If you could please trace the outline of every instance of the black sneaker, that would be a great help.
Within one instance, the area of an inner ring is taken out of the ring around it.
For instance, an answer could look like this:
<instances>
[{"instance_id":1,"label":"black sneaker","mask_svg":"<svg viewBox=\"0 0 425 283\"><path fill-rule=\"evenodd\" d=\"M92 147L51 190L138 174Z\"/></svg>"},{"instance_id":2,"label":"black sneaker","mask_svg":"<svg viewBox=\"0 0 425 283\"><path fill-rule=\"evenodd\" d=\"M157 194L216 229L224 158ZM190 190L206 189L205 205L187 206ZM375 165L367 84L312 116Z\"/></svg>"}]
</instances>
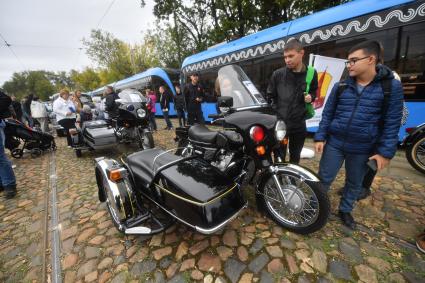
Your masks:
<instances>
[{"instance_id":1,"label":"black sneaker","mask_svg":"<svg viewBox=\"0 0 425 283\"><path fill-rule=\"evenodd\" d=\"M8 187L4 187L5 196L8 200L9 199L13 198L16 194L16 186L6 186Z\"/></svg>"},{"instance_id":2,"label":"black sneaker","mask_svg":"<svg viewBox=\"0 0 425 283\"><path fill-rule=\"evenodd\" d=\"M338 213L339 217L345 226L353 230L356 228L356 222L355 222L353 217L352 217L351 213L347 212L345 212L339 211Z\"/></svg>"}]
</instances>

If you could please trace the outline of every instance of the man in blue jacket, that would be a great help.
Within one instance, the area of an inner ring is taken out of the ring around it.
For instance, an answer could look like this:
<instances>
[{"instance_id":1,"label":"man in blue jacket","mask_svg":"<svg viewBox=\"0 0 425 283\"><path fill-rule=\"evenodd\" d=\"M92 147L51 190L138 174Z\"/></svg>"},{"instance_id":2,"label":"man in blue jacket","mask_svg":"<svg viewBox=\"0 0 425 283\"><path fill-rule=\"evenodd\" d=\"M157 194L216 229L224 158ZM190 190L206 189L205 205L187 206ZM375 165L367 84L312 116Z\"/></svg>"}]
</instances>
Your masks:
<instances>
[{"instance_id":1,"label":"man in blue jacket","mask_svg":"<svg viewBox=\"0 0 425 283\"><path fill-rule=\"evenodd\" d=\"M362 191L362 182L367 170L367 162L375 159L378 171L387 166L395 154L397 148L399 128L402 116L403 100L403 92L401 83L394 78L392 71L383 65L376 65L380 58L380 44L375 41L366 41L356 45L350 49L346 65L349 72L349 78L343 82L345 86L342 91L338 82L334 85L324 109L318 131L315 135L315 147L317 152L322 154L319 170L319 176L325 189L329 188L345 160L346 179L339 207L339 215L344 225L352 229L356 226L351 214L356 200ZM384 100L383 80L390 80L391 92Z\"/></svg>"}]
</instances>

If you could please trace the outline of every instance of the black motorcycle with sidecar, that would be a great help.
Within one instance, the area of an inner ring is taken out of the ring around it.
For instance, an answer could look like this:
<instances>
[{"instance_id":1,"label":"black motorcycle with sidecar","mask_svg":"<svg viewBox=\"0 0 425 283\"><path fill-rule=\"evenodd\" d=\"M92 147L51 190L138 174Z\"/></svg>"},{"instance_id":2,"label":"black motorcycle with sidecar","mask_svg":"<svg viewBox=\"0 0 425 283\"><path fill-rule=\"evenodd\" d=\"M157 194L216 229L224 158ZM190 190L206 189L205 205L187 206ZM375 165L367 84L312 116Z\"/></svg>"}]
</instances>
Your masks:
<instances>
[{"instance_id":1,"label":"black motorcycle with sidecar","mask_svg":"<svg viewBox=\"0 0 425 283\"><path fill-rule=\"evenodd\" d=\"M213 118L223 126L221 130L213 131L202 125L176 129L177 138L179 145L175 154L171 150L151 149L133 153L120 162L105 158L96 159L96 176L100 201L105 202L117 229L128 234L151 234L162 231L177 220L201 233L210 234L222 228L248 205L241 190L250 184L254 187L258 206L268 214L279 225L297 233L304 234L311 233L320 229L326 224L330 209L326 192L322 190L317 176L309 170L301 166L276 162L272 152L284 142L286 127L283 121L277 119L275 113L239 66L230 65L221 68L218 73L218 78L222 96L217 100L222 113Z\"/></svg>"},{"instance_id":2,"label":"black motorcycle with sidecar","mask_svg":"<svg viewBox=\"0 0 425 283\"><path fill-rule=\"evenodd\" d=\"M118 106L118 112L113 115L109 120L102 120L88 121L84 122L80 130L71 131L72 139L72 145L78 158L82 156L82 150L96 150L114 147L121 143L132 143L136 142L141 149L154 148L154 142L153 136L149 128L149 124L147 104L147 100L139 91L132 89L125 89L118 94L119 98L115 102Z\"/></svg>"}]
</instances>

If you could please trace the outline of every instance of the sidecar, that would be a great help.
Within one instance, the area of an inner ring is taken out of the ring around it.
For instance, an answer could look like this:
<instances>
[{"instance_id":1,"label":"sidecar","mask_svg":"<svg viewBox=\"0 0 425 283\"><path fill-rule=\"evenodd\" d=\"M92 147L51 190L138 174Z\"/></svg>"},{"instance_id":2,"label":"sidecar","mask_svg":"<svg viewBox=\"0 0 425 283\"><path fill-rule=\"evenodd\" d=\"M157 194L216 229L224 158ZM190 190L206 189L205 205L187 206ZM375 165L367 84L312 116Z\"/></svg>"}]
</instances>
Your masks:
<instances>
[{"instance_id":1,"label":"sidecar","mask_svg":"<svg viewBox=\"0 0 425 283\"><path fill-rule=\"evenodd\" d=\"M105 202L114 223L118 230L128 234L152 234L157 233L165 229L176 220L204 234L210 234L219 230L238 215L247 205L242 193L240 186L214 167L204 160L195 156L187 157L182 157L160 149L155 148L133 153L120 163L112 159L97 158L95 171L100 202Z\"/></svg>"},{"instance_id":2,"label":"sidecar","mask_svg":"<svg viewBox=\"0 0 425 283\"><path fill-rule=\"evenodd\" d=\"M82 150L96 150L108 148L116 146L118 143L118 141L113 128L110 127L106 121L102 120L97 120L95 121L88 121L84 123L82 129L75 129L71 131L72 145L75 151L77 157L81 157L82 153Z\"/></svg>"}]
</instances>

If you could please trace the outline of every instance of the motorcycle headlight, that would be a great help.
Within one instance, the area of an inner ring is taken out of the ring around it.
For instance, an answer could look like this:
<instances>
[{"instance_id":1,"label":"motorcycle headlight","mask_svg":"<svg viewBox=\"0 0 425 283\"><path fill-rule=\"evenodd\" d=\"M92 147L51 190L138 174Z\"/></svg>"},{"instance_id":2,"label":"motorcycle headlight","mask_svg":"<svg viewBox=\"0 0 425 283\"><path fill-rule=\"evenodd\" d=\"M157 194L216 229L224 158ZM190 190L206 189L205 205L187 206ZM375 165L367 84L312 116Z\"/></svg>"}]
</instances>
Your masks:
<instances>
[{"instance_id":1,"label":"motorcycle headlight","mask_svg":"<svg viewBox=\"0 0 425 283\"><path fill-rule=\"evenodd\" d=\"M146 116L146 111L143 109L138 109L137 112L138 117L141 118L145 118Z\"/></svg>"},{"instance_id":2,"label":"motorcycle headlight","mask_svg":"<svg viewBox=\"0 0 425 283\"><path fill-rule=\"evenodd\" d=\"M275 135L276 139L280 142L281 141L285 138L286 134L286 125L283 120L278 120L275 127Z\"/></svg>"}]
</instances>

